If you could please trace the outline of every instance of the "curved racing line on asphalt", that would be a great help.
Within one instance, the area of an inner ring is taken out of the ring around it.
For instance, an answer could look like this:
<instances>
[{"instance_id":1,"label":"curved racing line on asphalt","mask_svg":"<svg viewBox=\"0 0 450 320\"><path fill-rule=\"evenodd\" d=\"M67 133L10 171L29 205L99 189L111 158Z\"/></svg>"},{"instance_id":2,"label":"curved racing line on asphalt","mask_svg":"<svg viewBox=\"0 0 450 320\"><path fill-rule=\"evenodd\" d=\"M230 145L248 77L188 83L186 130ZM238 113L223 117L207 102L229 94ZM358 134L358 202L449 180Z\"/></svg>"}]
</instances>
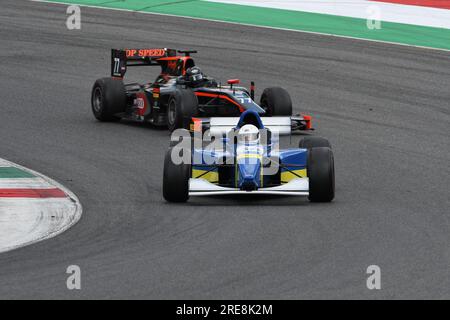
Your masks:
<instances>
[{"instance_id":1,"label":"curved racing line on asphalt","mask_svg":"<svg viewBox=\"0 0 450 320\"><path fill-rule=\"evenodd\" d=\"M47 0L26 0L28 1L65 5L76 5L82 7L106 10L127 12L170 17L188 19L196 21L203 21L221 23L249 27L278 30L282 31L295 32L323 36L327 36L340 38L360 41L364 41L400 46L410 47L431 50L450 52L449 49L403 43L399 42L367 38L323 32L306 30L299 30L291 28L278 27L274 26L267 26L249 23L229 21L217 19L197 17L193 17L188 15L173 14L169 13L149 12L124 8L104 7L106 6L77 3Z\"/></svg>"}]
</instances>

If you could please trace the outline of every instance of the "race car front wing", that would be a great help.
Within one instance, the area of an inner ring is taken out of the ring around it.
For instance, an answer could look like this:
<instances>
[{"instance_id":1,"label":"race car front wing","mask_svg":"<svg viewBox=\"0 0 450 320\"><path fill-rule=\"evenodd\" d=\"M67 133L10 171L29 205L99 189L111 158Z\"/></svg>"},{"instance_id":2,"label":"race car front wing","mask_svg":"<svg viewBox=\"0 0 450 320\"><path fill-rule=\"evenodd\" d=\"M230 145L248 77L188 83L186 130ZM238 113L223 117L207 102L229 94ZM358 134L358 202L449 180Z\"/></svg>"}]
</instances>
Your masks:
<instances>
[{"instance_id":1,"label":"race car front wing","mask_svg":"<svg viewBox=\"0 0 450 320\"><path fill-rule=\"evenodd\" d=\"M204 179L200 178L191 178L189 181L189 196L204 196L219 195L242 194L260 194L281 195L304 196L309 196L309 183L308 178L296 178L285 184L273 187L262 188L252 191L246 191L235 188L224 187L211 183Z\"/></svg>"}]
</instances>

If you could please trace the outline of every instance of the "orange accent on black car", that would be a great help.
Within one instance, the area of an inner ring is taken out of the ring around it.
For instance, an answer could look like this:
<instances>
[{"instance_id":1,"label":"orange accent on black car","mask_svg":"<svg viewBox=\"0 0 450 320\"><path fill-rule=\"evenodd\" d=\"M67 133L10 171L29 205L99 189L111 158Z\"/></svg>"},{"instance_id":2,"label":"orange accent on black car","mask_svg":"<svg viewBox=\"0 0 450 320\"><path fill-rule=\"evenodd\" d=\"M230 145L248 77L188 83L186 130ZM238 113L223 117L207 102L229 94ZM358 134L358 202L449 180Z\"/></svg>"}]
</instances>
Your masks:
<instances>
[{"instance_id":1,"label":"orange accent on black car","mask_svg":"<svg viewBox=\"0 0 450 320\"><path fill-rule=\"evenodd\" d=\"M230 102L238 107L241 113L245 111L245 109L238 103L232 99L225 95L208 93L202 92L195 92L195 95L198 96L216 98L218 98L226 100Z\"/></svg>"},{"instance_id":2,"label":"orange accent on black car","mask_svg":"<svg viewBox=\"0 0 450 320\"><path fill-rule=\"evenodd\" d=\"M129 57L163 57L167 54L165 49L127 49L126 52L126 56Z\"/></svg>"}]
</instances>

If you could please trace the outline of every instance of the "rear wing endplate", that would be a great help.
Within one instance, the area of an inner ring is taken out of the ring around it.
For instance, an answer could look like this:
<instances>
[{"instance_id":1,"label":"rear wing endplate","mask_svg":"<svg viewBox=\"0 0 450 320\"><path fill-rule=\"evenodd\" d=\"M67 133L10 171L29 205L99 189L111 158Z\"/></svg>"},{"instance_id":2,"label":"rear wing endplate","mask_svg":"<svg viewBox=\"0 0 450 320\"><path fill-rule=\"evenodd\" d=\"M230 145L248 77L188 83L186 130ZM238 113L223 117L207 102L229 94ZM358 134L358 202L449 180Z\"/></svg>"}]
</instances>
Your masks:
<instances>
[{"instance_id":1,"label":"rear wing endplate","mask_svg":"<svg viewBox=\"0 0 450 320\"><path fill-rule=\"evenodd\" d=\"M158 48L155 49L112 49L111 54L111 76L116 77L123 78L127 70L127 67L136 66L146 66L159 65L157 61L159 58L176 56L176 49Z\"/></svg>"}]
</instances>

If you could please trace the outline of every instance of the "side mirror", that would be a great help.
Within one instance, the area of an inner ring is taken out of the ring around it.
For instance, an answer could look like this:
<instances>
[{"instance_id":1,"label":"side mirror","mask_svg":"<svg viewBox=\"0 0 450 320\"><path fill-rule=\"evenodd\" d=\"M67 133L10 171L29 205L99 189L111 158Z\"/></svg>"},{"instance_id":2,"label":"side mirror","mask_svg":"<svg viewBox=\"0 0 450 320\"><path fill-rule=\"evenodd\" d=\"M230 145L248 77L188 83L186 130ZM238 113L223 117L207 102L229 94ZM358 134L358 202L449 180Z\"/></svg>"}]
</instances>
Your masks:
<instances>
[{"instance_id":1,"label":"side mirror","mask_svg":"<svg viewBox=\"0 0 450 320\"><path fill-rule=\"evenodd\" d=\"M231 85L235 84L239 84L240 82L240 80L238 79L231 79L226 82Z\"/></svg>"},{"instance_id":2,"label":"side mirror","mask_svg":"<svg viewBox=\"0 0 450 320\"><path fill-rule=\"evenodd\" d=\"M240 80L238 79L231 79L226 82L230 85L231 90L232 88L233 90L233 85L235 84L239 84L240 82Z\"/></svg>"}]
</instances>

